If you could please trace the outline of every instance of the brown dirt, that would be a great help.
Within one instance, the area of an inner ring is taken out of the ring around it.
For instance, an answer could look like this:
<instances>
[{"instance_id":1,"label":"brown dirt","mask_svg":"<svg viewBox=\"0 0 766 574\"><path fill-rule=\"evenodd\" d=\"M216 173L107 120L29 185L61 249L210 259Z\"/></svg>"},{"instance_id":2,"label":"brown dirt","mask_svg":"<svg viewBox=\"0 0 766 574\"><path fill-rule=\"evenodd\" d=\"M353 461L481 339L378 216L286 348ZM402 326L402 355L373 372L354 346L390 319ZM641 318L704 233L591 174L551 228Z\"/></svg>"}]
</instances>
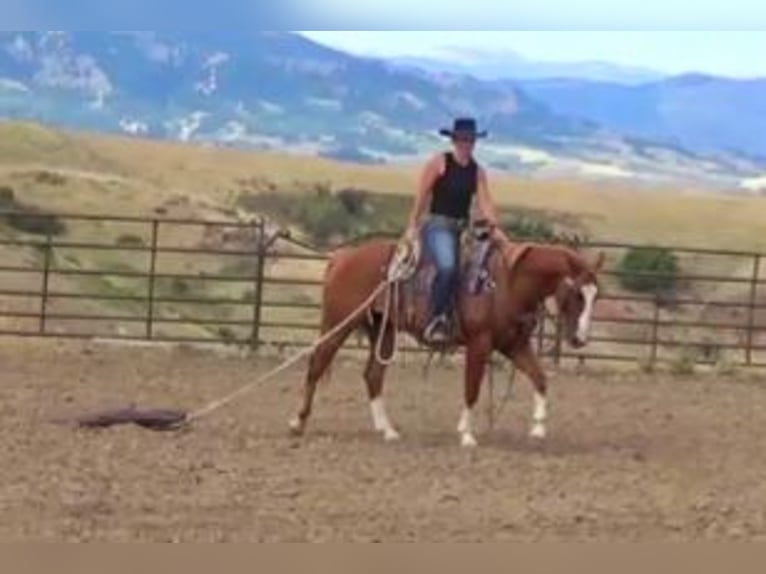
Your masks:
<instances>
[{"instance_id":1,"label":"brown dirt","mask_svg":"<svg viewBox=\"0 0 766 574\"><path fill-rule=\"evenodd\" d=\"M285 427L299 400L301 371L294 370L183 434L161 434L126 426L106 431L77 431L44 423L47 417L136 401L147 406L193 408L250 380L268 362L220 357L189 350L124 349L45 342L3 340L0 349L3 370L0 406L0 540L221 541L429 541L766 539L766 388L754 374L734 380L707 375L688 379L632 374L561 374L552 381L551 437L542 448L525 437L531 408L529 386L520 378L512 402L494 433L481 435L483 446L473 453L460 450L455 430L460 403L460 372L453 368L436 368L427 382L415 366L394 368L388 389L389 411L406 436L402 444L386 445L371 431L358 363L340 363L329 386L322 387L315 417L305 440L291 439Z\"/></svg>"}]
</instances>

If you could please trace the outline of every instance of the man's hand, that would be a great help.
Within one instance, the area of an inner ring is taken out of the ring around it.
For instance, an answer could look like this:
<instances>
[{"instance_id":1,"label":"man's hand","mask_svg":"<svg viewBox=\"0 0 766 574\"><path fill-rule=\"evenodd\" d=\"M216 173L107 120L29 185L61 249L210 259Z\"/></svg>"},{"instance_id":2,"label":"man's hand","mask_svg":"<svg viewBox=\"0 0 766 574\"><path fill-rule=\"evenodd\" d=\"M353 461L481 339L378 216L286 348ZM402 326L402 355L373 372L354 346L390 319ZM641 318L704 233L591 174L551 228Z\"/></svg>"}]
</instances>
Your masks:
<instances>
[{"instance_id":1,"label":"man's hand","mask_svg":"<svg viewBox=\"0 0 766 574\"><path fill-rule=\"evenodd\" d=\"M418 236L417 226L408 226L404 234L404 240L411 243L416 243Z\"/></svg>"}]
</instances>

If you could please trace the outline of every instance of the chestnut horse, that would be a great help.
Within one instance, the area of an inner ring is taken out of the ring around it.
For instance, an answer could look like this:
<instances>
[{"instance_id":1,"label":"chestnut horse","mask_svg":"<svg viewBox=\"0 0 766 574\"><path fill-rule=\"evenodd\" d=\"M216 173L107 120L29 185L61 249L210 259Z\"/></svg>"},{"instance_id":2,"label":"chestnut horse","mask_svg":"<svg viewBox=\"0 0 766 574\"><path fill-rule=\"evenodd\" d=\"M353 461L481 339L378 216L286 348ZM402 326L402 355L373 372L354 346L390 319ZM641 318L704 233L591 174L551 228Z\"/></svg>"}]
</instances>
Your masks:
<instances>
[{"instance_id":1,"label":"chestnut horse","mask_svg":"<svg viewBox=\"0 0 766 574\"><path fill-rule=\"evenodd\" d=\"M542 440L546 435L547 399L547 378L532 347L532 337L540 308L548 298L554 297L567 342L576 349L586 346L594 304L599 293L597 274L603 263L603 253L594 264L589 264L579 253L565 247L530 244L517 244L497 239L487 265L495 287L483 293L470 295L461 291L456 303L460 327L455 340L455 347L465 348L466 356L464 374L465 402L458 427L461 443L465 447L477 446L473 428L473 412L478 401L486 364L494 351L500 352L514 363L531 381L536 390L531 436ZM374 428L388 441L398 440L399 434L388 418L382 396L386 366L375 351L376 346L389 357L394 349L395 332L406 332L421 341L427 301L420 301L417 321L407 320L400 307L396 308L385 325L379 309L371 308L349 321L349 317L365 303L384 279L387 266L397 247L396 242L385 239L373 239L359 245L338 250L331 257L324 276L321 330L324 335L336 329L336 333L317 347L311 355L305 381L305 393L302 408L290 426L295 435L303 434L310 416L317 385L339 349L350 334L359 329L365 331L370 343L370 354L364 375L368 390ZM337 329L346 320L346 327Z\"/></svg>"}]
</instances>

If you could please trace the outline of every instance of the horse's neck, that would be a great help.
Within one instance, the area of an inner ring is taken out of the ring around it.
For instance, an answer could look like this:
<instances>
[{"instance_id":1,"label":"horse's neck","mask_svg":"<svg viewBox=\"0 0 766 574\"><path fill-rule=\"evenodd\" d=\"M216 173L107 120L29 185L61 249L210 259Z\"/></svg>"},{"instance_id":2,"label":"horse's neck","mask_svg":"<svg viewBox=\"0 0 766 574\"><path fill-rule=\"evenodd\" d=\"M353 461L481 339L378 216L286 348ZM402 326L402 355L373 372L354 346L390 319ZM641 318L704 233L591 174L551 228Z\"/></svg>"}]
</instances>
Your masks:
<instances>
[{"instance_id":1,"label":"horse's neck","mask_svg":"<svg viewBox=\"0 0 766 574\"><path fill-rule=\"evenodd\" d=\"M555 294L557 283L549 276L529 276L525 281L521 283L517 289L519 292L514 294L514 298L518 298L520 308L522 312L529 312L537 310L547 299Z\"/></svg>"},{"instance_id":2,"label":"horse's neck","mask_svg":"<svg viewBox=\"0 0 766 574\"><path fill-rule=\"evenodd\" d=\"M513 270L509 270L507 260L498 249L495 253L493 265L493 274L496 287L496 294L500 309L515 314L527 312L538 305L536 298L539 291L538 278L523 273L523 264L515 264Z\"/></svg>"},{"instance_id":3,"label":"horse's neck","mask_svg":"<svg viewBox=\"0 0 766 574\"><path fill-rule=\"evenodd\" d=\"M498 251L494 268L496 284L507 299L505 305L514 313L528 313L536 310L550 297L554 295L560 283L571 271L571 262L567 253L561 252L563 258L549 273L530 272L530 266L535 265L528 260L534 254L530 252L519 258L518 262L514 261L510 270L507 266L508 262Z\"/></svg>"}]
</instances>

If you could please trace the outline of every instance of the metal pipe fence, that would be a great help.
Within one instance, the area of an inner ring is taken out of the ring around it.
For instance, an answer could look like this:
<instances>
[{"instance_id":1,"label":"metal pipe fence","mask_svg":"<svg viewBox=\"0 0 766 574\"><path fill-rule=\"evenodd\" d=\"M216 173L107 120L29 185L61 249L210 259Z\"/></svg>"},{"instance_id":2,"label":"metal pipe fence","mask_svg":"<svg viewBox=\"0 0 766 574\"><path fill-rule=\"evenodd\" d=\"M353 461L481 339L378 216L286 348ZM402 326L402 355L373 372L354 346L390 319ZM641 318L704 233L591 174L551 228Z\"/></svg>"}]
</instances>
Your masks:
<instances>
[{"instance_id":1,"label":"metal pipe fence","mask_svg":"<svg viewBox=\"0 0 766 574\"><path fill-rule=\"evenodd\" d=\"M309 344L318 333L319 286L325 256L269 227L264 219L245 222L68 214L35 214L0 211L0 256L0 335L24 337L102 338L143 341L209 343L233 345L293 347ZM594 335L586 353L568 351L555 318L543 312L535 340L544 355L557 363L567 360L584 361L609 360L653 363L676 360L684 353L692 353L694 362L715 364L725 359L733 365L766 366L766 294L761 253L669 246L670 251L682 258L715 258L716 263L707 267L735 267L747 270L741 273L705 271L685 269L675 279L686 286L680 295L664 298L630 293L619 285L625 274L648 278L659 277L662 273L628 273L610 265L604 272L606 288L593 323ZM595 242L579 246L618 253L639 246L613 242ZM13 218L40 219L39 230L15 229L9 223ZM66 238L58 235L53 220L66 225ZM121 226L131 226L131 233L120 233ZM362 348L351 339L347 348Z\"/></svg>"}]
</instances>

